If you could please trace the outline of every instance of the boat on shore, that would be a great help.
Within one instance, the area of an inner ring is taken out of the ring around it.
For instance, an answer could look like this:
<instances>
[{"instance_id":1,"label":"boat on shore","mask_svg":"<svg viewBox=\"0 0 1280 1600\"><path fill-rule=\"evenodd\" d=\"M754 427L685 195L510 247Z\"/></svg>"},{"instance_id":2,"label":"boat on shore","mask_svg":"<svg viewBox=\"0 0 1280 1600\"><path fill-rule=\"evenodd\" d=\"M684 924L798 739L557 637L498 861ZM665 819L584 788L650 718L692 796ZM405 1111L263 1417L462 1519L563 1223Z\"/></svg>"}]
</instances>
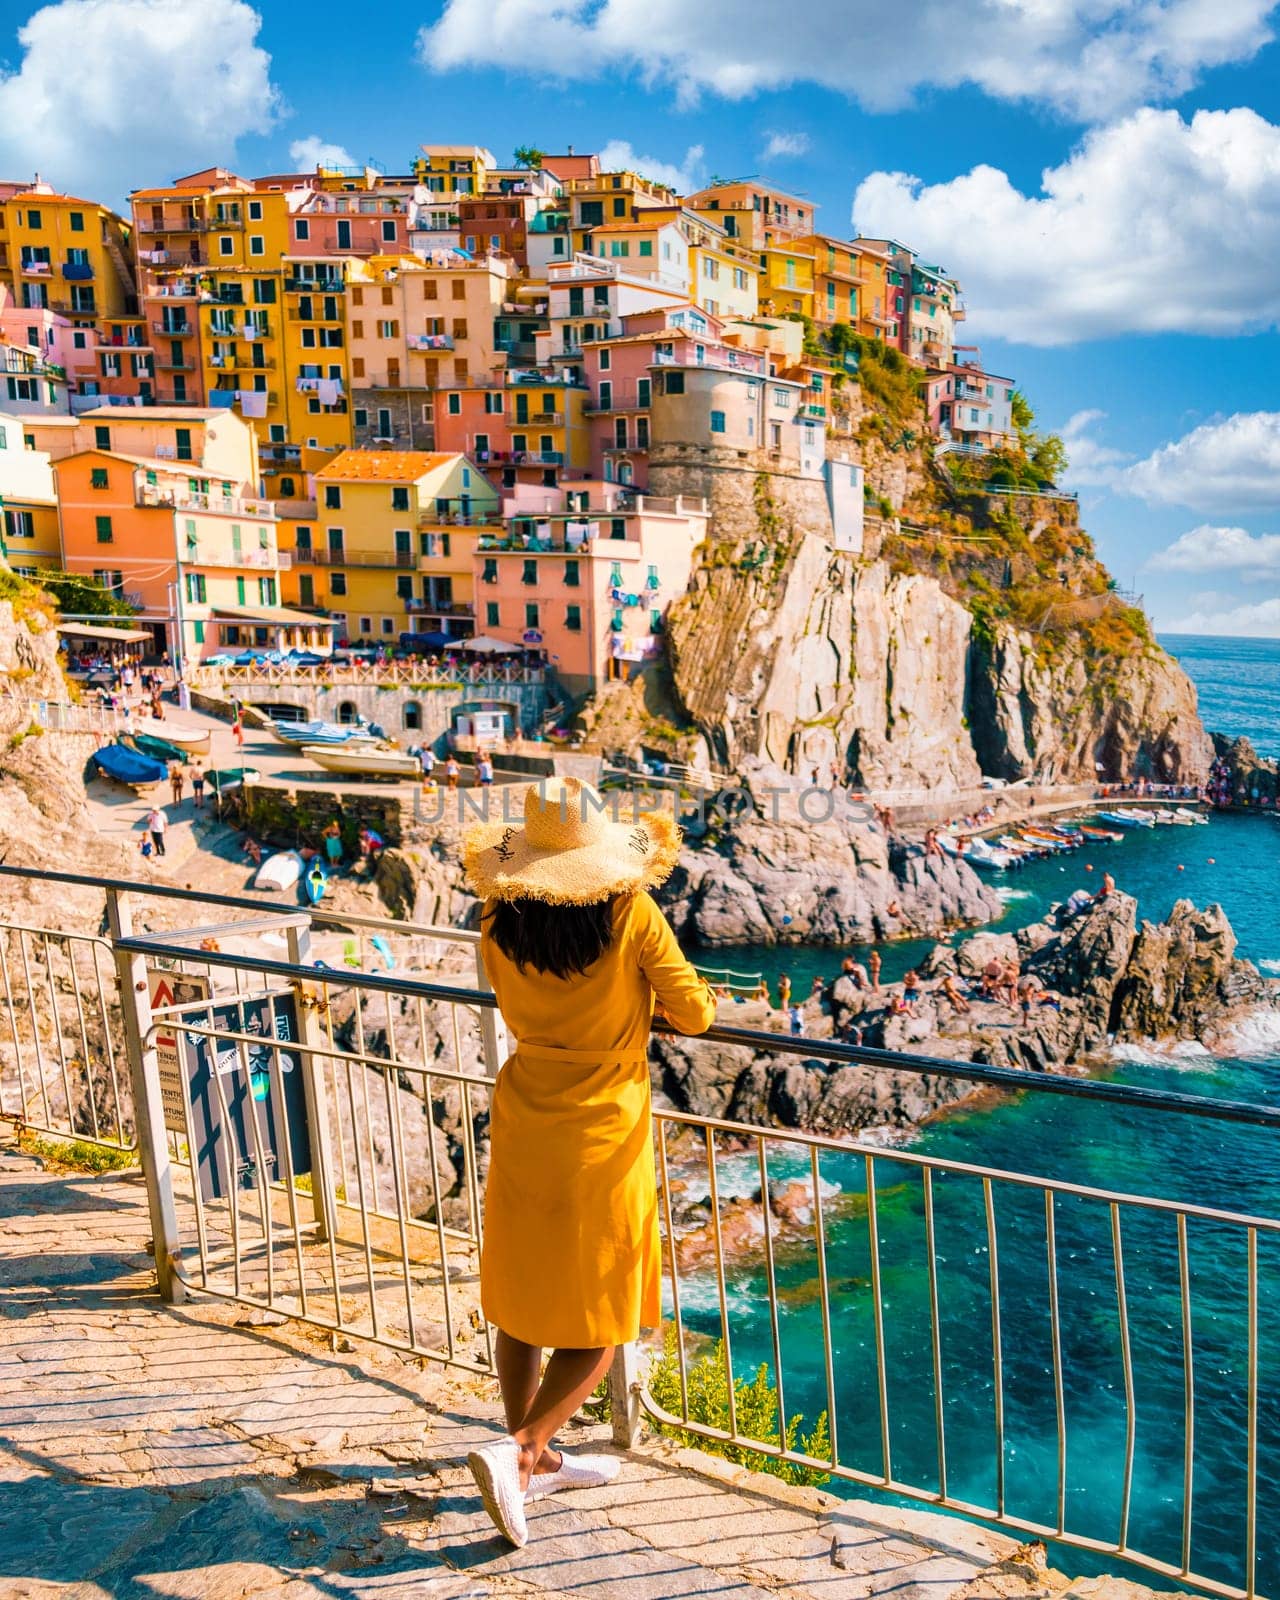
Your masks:
<instances>
[{"instance_id":1,"label":"boat on shore","mask_svg":"<svg viewBox=\"0 0 1280 1600\"><path fill-rule=\"evenodd\" d=\"M102 775L135 788L150 788L167 777L168 768L165 762L126 745L117 743L99 748L91 758L93 764Z\"/></svg>"},{"instance_id":2,"label":"boat on shore","mask_svg":"<svg viewBox=\"0 0 1280 1600\"><path fill-rule=\"evenodd\" d=\"M297 883L303 869L303 859L297 851L279 851L265 858L254 877L253 887L260 890L279 891L287 890Z\"/></svg>"},{"instance_id":3,"label":"boat on shore","mask_svg":"<svg viewBox=\"0 0 1280 1600\"><path fill-rule=\"evenodd\" d=\"M262 775L259 769L241 766L230 768L209 770L205 775L207 784L216 793L248 783L252 785L260 780Z\"/></svg>"},{"instance_id":4,"label":"boat on shore","mask_svg":"<svg viewBox=\"0 0 1280 1600\"><path fill-rule=\"evenodd\" d=\"M145 717L136 718L134 726L140 735L161 740L189 755L208 756L211 748L211 731L172 724L168 721Z\"/></svg>"},{"instance_id":5,"label":"boat on shore","mask_svg":"<svg viewBox=\"0 0 1280 1600\"><path fill-rule=\"evenodd\" d=\"M175 761L185 764L189 758L189 752L161 738L140 732L121 735L121 741L153 759L167 763Z\"/></svg>"},{"instance_id":6,"label":"boat on shore","mask_svg":"<svg viewBox=\"0 0 1280 1600\"><path fill-rule=\"evenodd\" d=\"M313 905L318 904L325 896L328 886L328 873L323 862L317 856L309 863L304 879L304 888L308 901Z\"/></svg>"},{"instance_id":7,"label":"boat on shore","mask_svg":"<svg viewBox=\"0 0 1280 1600\"><path fill-rule=\"evenodd\" d=\"M372 742L361 741L357 744L318 745L304 744L300 753L328 771L351 776L414 778L420 775L420 764L417 757L396 749L384 747Z\"/></svg>"},{"instance_id":8,"label":"boat on shore","mask_svg":"<svg viewBox=\"0 0 1280 1600\"><path fill-rule=\"evenodd\" d=\"M271 726L276 737L287 744L299 747L309 744L344 744L356 741L378 744L380 739L364 724L341 724L322 721L302 722L273 722Z\"/></svg>"},{"instance_id":9,"label":"boat on shore","mask_svg":"<svg viewBox=\"0 0 1280 1600\"><path fill-rule=\"evenodd\" d=\"M1155 828L1155 817L1149 814L1135 811L1118 810L1099 812L1101 819L1126 829L1138 827L1147 828Z\"/></svg>"}]
</instances>

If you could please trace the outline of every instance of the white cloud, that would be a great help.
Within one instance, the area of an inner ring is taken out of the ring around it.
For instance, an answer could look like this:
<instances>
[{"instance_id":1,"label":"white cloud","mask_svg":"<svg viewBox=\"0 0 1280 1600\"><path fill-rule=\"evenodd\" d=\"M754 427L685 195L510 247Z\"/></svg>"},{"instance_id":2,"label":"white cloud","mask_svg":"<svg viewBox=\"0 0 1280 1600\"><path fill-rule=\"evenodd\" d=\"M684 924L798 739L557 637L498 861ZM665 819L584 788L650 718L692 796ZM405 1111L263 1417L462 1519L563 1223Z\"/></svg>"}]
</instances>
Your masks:
<instances>
[{"instance_id":1,"label":"white cloud","mask_svg":"<svg viewBox=\"0 0 1280 1600\"><path fill-rule=\"evenodd\" d=\"M28 178L36 171L59 188L118 203L128 190L231 158L240 135L268 131L281 112L281 100L270 78L270 56L255 43L262 18L242 0L60 0L35 12L16 34L22 57L13 71L0 71L0 170L6 178Z\"/></svg>"},{"instance_id":2,"label":"white cloud","mask_svg":"<svg viewBox=\"0 0 1280 1600\"><path fill-rule=\"evenodd\" d=\"M1246 636L1270 638L1280 638L1280 596L1263 601L1215 610L1200 609L1162 625L1161 632L1226 636Z\"/></svg>"},{"instance_id":3,"label":"white cloud","mask_svg":"<svg viewBox=\"0 0 1280 1600\"><path fill-rule=\"evenodd\" d=\"M808 82L851 96L873 111L899 108L920 88L974 85L1000 100L1041 102L1082 120L1102 119L1139 103L1180 95L1209 67L1250 58L1269 40L1274 0L1007 0L979 5L956 5L953 0L901 0L897 6L871 6L864 0L838 0L781 13L768 0L495 0L448 0L440 19L420 30L419 56L436 70L518 63L522 71L570 79L597 76L630 67L648 81L673 84L684 102L707 90L731 99Z\"/></svg>"},{"instance_id":4,"label":"white cloud","mask_svg":"<svg viewBox=\"0 0 1280 1600\"><path fill-rule=\"evenodd\" d=\"M681 164L666 162L653 156L637 154L629 141L615 139L606 144L599 154L601 171L634 171L654 181L668 186L682 194L702 187L705 181L704 148L701 144L689 147Z\"/></svg>"},{"instance_id":5,"label":"white cloud","mask_svg":"<svg viewBox=\"0 0 1280 1600\"><path fill-rule=\"evenodd\" d=\"M904 238L931 259L944 261L963 283L974 329L1042 346L1132 332L1240 333L1280 324L1280 129L1249 109L1197 112L1188 123L1175 112L1146 108L1119 122L1093 131L1062 165L1044 171L1040 195L1023 195L998 168L983 164L950 181L927 186L904 173L875 172L860 184L853 205L854 221L863 234Z\"/></svg>"},{"instance_id":6,"label":"white cloud","mask_svg":"<svg viewBox=\"0 0 1280 1600\"><path fill-rule=\"evenodd\" d=\"M811 140L805 132L770 131L761 153L761 161L767 161L782 158L798 158L808 153L811 147Z\"/></svg>"},{"instance_id":7,"label":"white cloud","mask_svg":"<svg viewBox=\"0 0 1280 1600\"><path fill-rule=\"evenodd\" d=\"M1149 570L1183 572L1201 574L1212 572L1237 572L1252 577L1280 576L1280 534L1253 535L1241 527L1202 524L1181 536L1165 549L1152 556L1146 564Z\"/></svg>"},{"instance_id":8,"label":"white cloud","mask_svg":"<svg viewBox=\"0 0 1280 1600\"><path fill-rule=\"evenodd\" d=\"M1105 420L1107 413L1099 409L1086 409L1073 414L1062 429L1060 435L1066 447L1069 465L1065 477L1070 484L1081 487L1097 487L1111 484L1122 467L1131 457L1124 452L1104 444L1090 434L1095 425Z\"/></svg>"},{"instance_id":9,"label":"white cloud","mask_svg":"<svg viewBox=\"0 0 1280 1600\"><path fill-rule=\"evenodd\" d=\"M300 172L313 171L318 165L330 168L357 166L354 157L342 146L328 142L314 135L292 141L289 148L290 160Z\"/></svg>"},{"instance_id":10,"label":"white cloud","mask_svg":"<svg viewBox=\"0 0 1280 1600\"><path fill-rule=\"evenodd\" d=\"M1280 507L1280 412L1240 413L1201 425L1180 439L1168 443L1116 476L1117 488L1153 504L1184 506L1211 514Z\"/></svg>"}]
</instances>

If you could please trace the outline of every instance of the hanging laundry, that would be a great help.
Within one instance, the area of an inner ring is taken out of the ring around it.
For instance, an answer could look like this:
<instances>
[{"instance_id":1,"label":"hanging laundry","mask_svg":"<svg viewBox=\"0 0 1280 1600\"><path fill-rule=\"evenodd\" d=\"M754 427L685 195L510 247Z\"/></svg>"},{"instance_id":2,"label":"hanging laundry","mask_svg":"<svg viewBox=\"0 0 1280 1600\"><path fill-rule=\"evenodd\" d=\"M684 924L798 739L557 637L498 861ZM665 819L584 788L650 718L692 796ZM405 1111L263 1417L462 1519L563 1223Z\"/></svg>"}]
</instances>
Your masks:
<instances>
[{"instance_id":1,"label":"hanging laundry","mask_svg":"<svg viewBox=\"0 0 1280 1600\"><path fill-rule=\"evenodd\" d=\"M317 395L322 405L329 406L336 404L341 396L341 386L339 380L324 378L319 381L317 388Z\"/></svg>"},{"instance_id":2,"label":"hanging laundry","mask_svg":"<svg viewBox=\"0 0 1280 1600\"><path fill-rule=\"evenodd\" d=\"M241 412L244 417L263 418L267 415L268 396L266 391L250 391L240 390L239 395Z\"/></svg>"},{"instance_id":3,"label":"hanging laundry","mask_svg":"<svg viewBox=\"0 0 1280 1600\"><path fill-rule=\"evenodd\" d=\"M209 405L216 408L225 409L231 408L238 396L239 391L233 390L213 389L208 392Z\"/></svg>"}]
</instances>

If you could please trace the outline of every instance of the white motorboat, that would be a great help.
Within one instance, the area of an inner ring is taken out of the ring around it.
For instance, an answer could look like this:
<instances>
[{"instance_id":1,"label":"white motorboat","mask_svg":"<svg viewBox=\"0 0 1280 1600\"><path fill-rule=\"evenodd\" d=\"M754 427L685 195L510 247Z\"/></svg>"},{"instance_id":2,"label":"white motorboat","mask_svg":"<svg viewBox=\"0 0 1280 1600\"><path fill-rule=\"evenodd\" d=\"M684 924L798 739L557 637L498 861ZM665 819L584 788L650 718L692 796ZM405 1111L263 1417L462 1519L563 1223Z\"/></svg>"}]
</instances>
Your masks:
<instances>
[{"instance_id":1,"label":"white motorboat","mask_svg":"<svg viewBox=\"0 0 1280 1600\"><path fill-rule=\"evenodd\" d=\"M211 748L211 731L173 724L168 721L147 717L134 718L134 727L136 731L161 740L186 752L191 755L208 756Z\"/></svg>"},{"instance_id":2,"label":"white motorboat","mask_svg":"<svg viewBox=\"0 0 1280 1600\"><path fill-rule=\"evenodd\" d=\"M412 778L420 775L420 764L417 757L396 749L364 744L347 743L342 745L302 745L301 754L330 772L353 776Z\"/></svg>"},{"instance_id":3,"label":"white motorboat","mask_svg":"<svg viewBox=\"0 0 1280 1600\"><path fill-rule=\"evenodd\" d=\"M1191 825L1208 825L1209 820L1208 816L1200 812L1183 807L1175 809L1175 816L1178 820Z\"/></svg>"},{"instance_id":4,"label":"white motorboat","mask_svg":"<svg viewBox=\"0 0 1280 1600\"><path fill-rule=\"evenodd\" d=\"M295 851L282 851L273 854L263 860L254 879L253 888L282 892L292 887L298 882L304 865L301 855Z\"/></svg>"}]
</instances>

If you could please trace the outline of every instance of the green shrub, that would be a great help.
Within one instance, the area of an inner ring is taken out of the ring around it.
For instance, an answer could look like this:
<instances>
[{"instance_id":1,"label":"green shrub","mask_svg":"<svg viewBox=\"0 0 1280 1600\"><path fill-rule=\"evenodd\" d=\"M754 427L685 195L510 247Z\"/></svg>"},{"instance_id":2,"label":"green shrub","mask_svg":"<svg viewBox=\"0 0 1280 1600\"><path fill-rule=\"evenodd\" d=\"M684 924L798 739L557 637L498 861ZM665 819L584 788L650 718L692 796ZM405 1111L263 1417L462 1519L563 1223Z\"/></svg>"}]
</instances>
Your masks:
<instances>
[{"instance_id":1,"label":"green shrub","mask_svg":"<svg viewBox=\"0 0 1280 1600\"><path fill-rule=\"evenodd\" d=\"M99 1174L126 1170L139 1164L136 1150L112 1147L60 1136L47 1137L23 1130L18 1140L20 1150L38 1159L49 1168Z\"/></svg>"},{"instance_id":2,"label":"green shrub","mask_svg":"<svg viewBox=\"0 0 1280 1600\"><path fill-rule=\"evenodd\" d=\"M821 1459L829 1456L831 1449L827 1412L822 1412L809 1433L799 1434L804 1419L800 1413L786 1420L784 1437L780 1438L777 1388L770 1382L767 1364L761 1363L752 1378L734 1378L734 1402L738 1432L763 1444L779 1446ZM719 1340L709 1352L686 1363L689 1421L725 1430L729 1428L728 1380L726 1375L723 1343ZM661 1433L754 1470L766 1472L794 1484L818 1486L828 1481L830 1474L738 1445L704 1437L678 1425L659 1425ZM649 1371L648 1388L655 1402L671 1414L681 1413L680 1369L676 1327L670 1323L664 1330L664 1350Z\"/></svg>"}]
</instances>

